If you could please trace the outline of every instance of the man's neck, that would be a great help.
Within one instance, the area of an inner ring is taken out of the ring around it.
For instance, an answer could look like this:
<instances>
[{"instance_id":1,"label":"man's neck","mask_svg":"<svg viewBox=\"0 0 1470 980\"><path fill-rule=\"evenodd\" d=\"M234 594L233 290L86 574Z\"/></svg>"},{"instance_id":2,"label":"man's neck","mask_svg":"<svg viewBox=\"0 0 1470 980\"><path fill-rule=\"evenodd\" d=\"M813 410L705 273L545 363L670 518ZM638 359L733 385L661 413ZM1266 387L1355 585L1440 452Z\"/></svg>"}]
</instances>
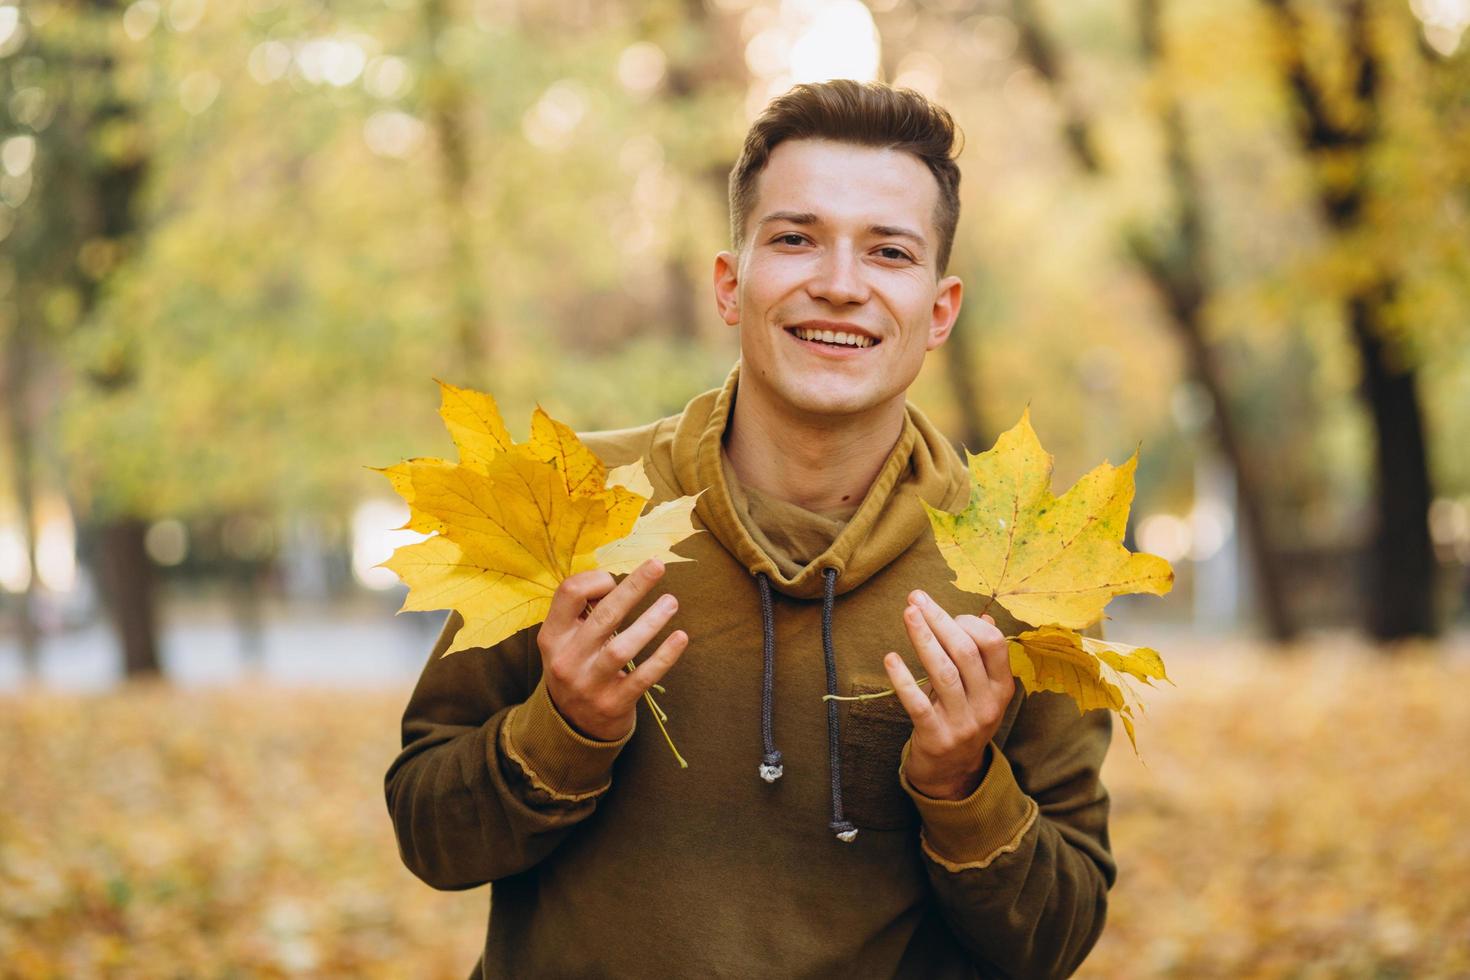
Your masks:
<instances>
[{"instance_id":1,"label":"man's neck","mask_svg":"<svg viewBox=\"0 0 1470 980\"><path fill-rule=\"evenodd\" d=\"M822 419L795 417L772 409L758 398L739 391L725 439L725 452L742 485L814 512L828 512L854 508L860 503L889 456L903 429L904 408L902 400L869 415Z\"/></svg>"}]
</instances>

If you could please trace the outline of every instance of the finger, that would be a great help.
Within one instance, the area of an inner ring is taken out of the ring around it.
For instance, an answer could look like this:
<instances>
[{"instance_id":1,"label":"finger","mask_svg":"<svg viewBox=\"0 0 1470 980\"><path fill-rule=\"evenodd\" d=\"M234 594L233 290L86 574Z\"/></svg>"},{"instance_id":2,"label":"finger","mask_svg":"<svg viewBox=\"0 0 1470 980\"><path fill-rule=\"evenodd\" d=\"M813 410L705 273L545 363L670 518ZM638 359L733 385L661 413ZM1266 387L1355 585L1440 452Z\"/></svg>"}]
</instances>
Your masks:
<instances>
[{"instance_id":1,"label":"finger","mask_svg":"<svg viewBox=\"0 0 1470 980\"><path fill-rule=\"evenodd\" d=\"M682 630L675 630L663 642L629 677L631 688L640 696L660 680L680 657L688 645L688 635Z\"/></svg>"},{"instance_id":2,"label":"finger","mask_svg":"<svg viewBox=\"0 0 1470 980\"><path fill-rule=\"evenodd\" d=\"M928 625L921 610L911 602L905 607L903 618L911 642L930 678L930 685L945 712L956 717L960 717L969 709L962 678L955 663L941 645Z\"/></svg>"},{"instance_id":3,"label":"finger","mask_svg":"<svg viewBox=\"0 0 1470 980\"><path fill-rule=\"evenodd\" d=\"M884 667L895 693L914 725L916 731L933 732L939 728L941 723L930 697L920 688L902 657L895 652L891 652L884 657Z\"/></svg>"},{"instance_id":4,"label":"finger","mask_svg":"<svg viewBox=\"0 0 1470 980\"><path fill-rule=\"evenodd\" d=\"M973 637L958 625L953 617L926 593L920 590L916 590L910 595L923 614L926 622L959 670L965 690L973 702L975 694L985 689L989 678L977 644Z\"/></svg>"},{"instance_id":5,"label":"finger","mask_svg":"<svg viewBox=\"0 0 1470 980\"><path fill-rule=\"evenodd\" d=\"M988 676L991 682L1005 688L1013 685L1014 680L1010 665L1008 644L1003 634L988 617L962 615L956 618L956 624L972 637L978 648Z\"/></svg>"},{"instance_id":6,"label":"finger","mask_svg":"<svg viewBox=\"0 0 1470 980\"><path fill-rule=\"evenodd\" d=\"M620 670L640 652L668 622L678 608L677 598L670 594L664 594L652 603L635 621L612 638L605 647L601 665L608 673Z\"/></svg>"},{"instance_id":7,"label":"finger","mask_svg":"<svg viewBox=\"0 0 1470 980\"><path fill-rule=\"evenodd\" d=\"M553 594L549 610L541 629L554 635L573 631L580 625L580 619L589 604L595 602L613 590L617 583L610 573L599 571L587 571L570 576L557 587Z\"/></svg>"},{"instance_id":8,"label":"finger","mask_svg":"<svg viewBox=\"0 0 1470 980\"><path fill-rule=\"evenodd\" d=\"M664 564L656 558L646 561L629 574L598 602L579 628L579 637L584 649L590 652L601 650L614 631L618 629L628 614L648 593L664 572Z\"/></svg>"}]
</instances>

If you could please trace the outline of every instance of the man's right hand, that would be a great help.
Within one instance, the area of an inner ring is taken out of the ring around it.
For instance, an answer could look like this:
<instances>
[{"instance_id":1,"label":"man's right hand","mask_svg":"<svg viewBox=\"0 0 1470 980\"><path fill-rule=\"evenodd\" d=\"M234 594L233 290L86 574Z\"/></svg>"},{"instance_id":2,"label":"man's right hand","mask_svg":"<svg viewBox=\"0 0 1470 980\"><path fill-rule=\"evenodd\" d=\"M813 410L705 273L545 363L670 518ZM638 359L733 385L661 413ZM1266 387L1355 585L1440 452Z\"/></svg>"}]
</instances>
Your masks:
<instances>
[{"instance_id":1,"label":"man's right hand","mask_svg":"<svg viewBox=\"0 0 1470 980\"><path fill-rule=\"evenodd\" d=\"M672 667L687 646L688 635L677 629L631 674L623 670L668 622L677 609L677 599L665 593L624 630L616 632L623 620L664 574L664 564L657 559L649 559L618 583L610 573L599 571L582 572L564 580L553 595L550 610L537 635L547 689L556 708L575 729L587 737L605 741L618 741L634 728L637 701Z\"/></svg>"}]
</instances>

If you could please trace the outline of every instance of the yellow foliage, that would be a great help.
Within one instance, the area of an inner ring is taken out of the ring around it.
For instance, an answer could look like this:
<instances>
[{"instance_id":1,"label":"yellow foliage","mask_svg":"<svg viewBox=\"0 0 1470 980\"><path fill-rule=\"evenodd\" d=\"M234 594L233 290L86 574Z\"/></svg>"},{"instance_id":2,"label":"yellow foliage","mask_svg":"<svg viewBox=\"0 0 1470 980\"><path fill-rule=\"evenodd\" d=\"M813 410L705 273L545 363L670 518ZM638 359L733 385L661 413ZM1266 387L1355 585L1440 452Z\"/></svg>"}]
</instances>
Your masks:
<instances>
[{"instance_id":1,"label":"yellow foliage","mask_svg":"<svg viewBox=\"0 0 1470 980\"><path fill-rule=\"evenodd\" d=\"M1025 632L1008 641L1012 674L1021 680L1028 691L1047 690L1072 696L1081 711L1097 708L1112 710L1118 713L1133 747L1137 749L1133 720L1136 710L1143 710L1129 679L1136 678L1150 685L1153 678L1168 681L1161 656L1155 650L1081 636L1072 630L1054 627L1045 627Z\"/></svg>"},{"instance_id":2,"label":"yellow foliage","mask_svg":"<svg viewBox=\"0 0 1470 980\"><path fill-rule=\"evenodd\" d=\"M669 549L692 532L693 496L670 500L639 517L653 490L640 465L617 470L638 488L608 483L609 471L568 426L535 409L529 442L514 444L490 395L441 383L441 414L461 455L458 464L430 458L412 459L381 470L411 509L406 527L434 536L399 548L385 563L410 588L401 610L455 609L465 622L445 654L491 645L546 618L554 590L570 575L600 567L615 574L627 572L652 556L667 562L686 560Z\"/></svg>"},{"instance_id":3,"label":"yellow foliage","mask_svg":"<svg viewBox=\"0 0 1470 980\"><path fill-rule=\"evenodd\" d=\"M1085 475L1059 499L1050 494L1053 457L1043 449L1030 424L1028 408L1016 426L1001 435L993 449L979 455L967 454L973 486L968 508L955 515L925 505L941 552L956 574L956 587L989 597L1025 623L1082 629L1097 622L1112 596L1129 593L1165 594L1172 588L1173 572L1167 561L1154 555L1129 553L1121 544L1133 495L1137 453L1118 468L1104 462Z\"/></svg>"},{"instance_id":4,"label":"yellow foliage","mask_svg":"<svg viewBox=\"0 0 1470 980\"><path fill-rule=\"evenodd\" d=\"M482 468L497 454L509 448L513 442L493 399L487 394L465 389L440 381L441 395L440 414L459 452L460 464L473 468Z\"/></svg>"},{"instance_id":5,"label":"yellow foliage","mask_svg":"<svg viewBox=\"0 0 1470 980\"><path fill-rule=\"evenodd\" d=\"M1049 690L1071 696L1081 710L1105 708L1119 713L1132 743L1135 699L1125 677L1166 679L1158 652L1085 638L1074 632L1099 622L1107 602L1119 593L1165 594L1172 588L1173 572L1168 562L1155 555L1129 552L1122 543L1133 495L1137 452L1118 468L1104 461L1059 498L1050 492L1054 458L1044 450L1029 422L1029 408L1014 427L1001 435L992 450L967 457L973 486L967 508L955 515L925 505L941 553L956 575L956 587L987 597L986 608L997 602L1018 619L1039 628L1009 639L1013 672L1029 690Z\"/></svg>"}]
</instances>

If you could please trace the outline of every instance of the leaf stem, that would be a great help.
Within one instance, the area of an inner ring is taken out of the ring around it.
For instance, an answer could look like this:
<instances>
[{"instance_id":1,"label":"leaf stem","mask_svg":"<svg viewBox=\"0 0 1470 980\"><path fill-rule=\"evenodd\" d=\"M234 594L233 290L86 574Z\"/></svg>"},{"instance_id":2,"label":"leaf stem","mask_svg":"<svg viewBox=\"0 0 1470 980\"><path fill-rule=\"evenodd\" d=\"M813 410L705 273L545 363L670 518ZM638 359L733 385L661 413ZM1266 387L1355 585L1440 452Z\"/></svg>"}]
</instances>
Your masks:
<instances>
[{"instance_id":1,"label":"leaf stem","mask_svg":"<svg viewBox=\"0 0 1470 980\"><path fill-rule=\"evenodd\" d=\"M882 691L852 696L844 696L828 694L822 696L823 701L839 701L843 702L871 700L895 695L896 691L890 688ZM928 676L916 680L916 684L923 685L929 682Z\"/></svg>"},{"instance_id":2,"label":"leaf stem","mask_svg":"<svg viewBox=\"0 0 1470 980\"><path fill-rule=\"evenodd\" d=\"M668 693L662 685L656 683L651 685L651 689L644 692L643 697L653 714L654 719L681 769L688 769L688 763L679 752L669 733L665 724L669 717L653 698L652 691L656 690L661 694ZM630 674L638 667L634 661L628 661L623 668L625 673ZM585 606L585 613L590 614L593 608L592 603L588 602ZM613 630L612 636L617 636L617 630Z\"/></svg>"},{"instance_id":3,"label":"leaf stem","mask_svg":"<svg viewBox=\"0 0 1470 980\"><path fill-rule=\"evenodd\" d=\"M654 717L666 742L673 753L681 769L688 769L688 763L678 751L664 724L667 716L655 703L650 693L645 692L644 697L655 712Z\"/></svg>"},{"instance_id":4,"label":"leaf stem","mask_svg":"<svg viewBox=\"0 0 1470 980\"><path fill-rule=\"evenodd\" d=\"M852 696L844 696L829 694L821 696L824 701L835 701L846 702L870 700L896 695L896 691L892 687L882 691ZM916 684L922 685L928 683L929 677L917 679ZM1007 641L1019 639L1018 637L1004 636Z\"/></svg>"}]
</instances>

